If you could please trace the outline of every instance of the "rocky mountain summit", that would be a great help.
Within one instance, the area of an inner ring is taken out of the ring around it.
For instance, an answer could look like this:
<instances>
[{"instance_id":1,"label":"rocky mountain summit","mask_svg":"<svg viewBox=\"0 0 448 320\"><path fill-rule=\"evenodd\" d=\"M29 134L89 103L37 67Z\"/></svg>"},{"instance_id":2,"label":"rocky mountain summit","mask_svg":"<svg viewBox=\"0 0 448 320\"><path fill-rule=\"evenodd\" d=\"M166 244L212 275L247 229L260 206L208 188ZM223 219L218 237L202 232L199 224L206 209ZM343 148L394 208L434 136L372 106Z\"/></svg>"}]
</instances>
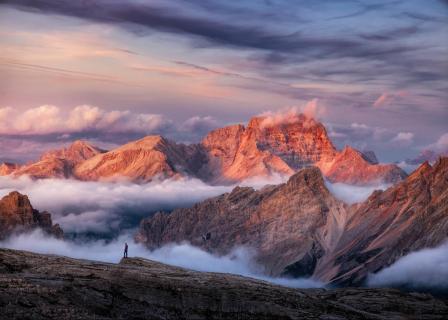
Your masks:
<instances>
[{"instance_id":1,"label":"rocky mountain summit","mask_svg":"<svg viewBox=\"0 0 448 320\"><path fill-rule=\"evenodd\" d=\"M63 238L63 232L59 225L52 223L51 214L47 212L40 212L32 207L28 197L17 192L12 192L0 200L0 241L6 238L14 232L25 232L40 228L45 232L58 238Z\"/></svg>"},{"instance_id":2,"label":"rocky mountain summit","mask_svg":"<svg viewBox=\"0 0 448 320\"><path fill-rule=\"evenodd\" d=\"M445 240L448 234L448 158L441 158L432 168L427 162L402 182L384 191L375 191L365 202L349 206L334 197L326 188L321 172L315 167L304 168L290 178L287 183L274 186L267 186L259 190L237 187L232 192L204 201L186 209L177 209L170 213L159 213L142 221L136 240L153 249L168 243L187 241L208 251L219 254L227 254L235 247L243 246L255 249L257 261L266 268L266 273L276 276L282 274L296 277L311 276L327 283L361 285L369 272L377 272L411 251L439 245ZM200 235L210 233L210 240L204 240Z\"/></svg>"},{"instance_id":3,"label":"rocky mountain summit","mask_svg":"<svg viewBox=\"0 0 448 320\"><path fill-rule=\"evenodd\" d=\"M154 180L187 176L199 178L208 183L217 184L228 184L237 183L249 178L260 177L269 177L273 175L290 176L300 169L312 165L317 166L330 181L361 185L379 182L395 182L401 180L407 176L398 166L391 164L387 165L379 164L373 152L363 153L348 147L341 151L336 150L327 134L325 127L317 121L302 114L283 121L272 121L271 117L261 116L252 118L246 127L242 125L233 125L211 131L199 144L185 145L176 143L160 136L150 136L126 144L106 153L85 142L77 141L68 148L45 153L38 162L16 168L4 164L0 169L0 174L28 175L34 178L77 178L83 180L108 180L127 179L135 182L142 183Z\"/></svg>"},{"instance_id":4,"label":"rocky mountain summit","mask_svg":"<svg viewBox=\"0 0 448 320\"><path fill-rule=\"evenodd\" d=\"M318 168L310 167L301 170L290 178L287 183L275 186L268 186L258 191L248 187L236 187L232 192L207 200L187 209L178 209L169 214L159 213L141 222L140 230L136 237L137 241L142 242L152 249L171 242L181 242L186 240L209 251L220 254L227 254L236 246L246 246L257 250L257 261L266 268L265 273L272 275L280 275L286 267L304 258L307 252L321 252L332 249L338 240L346 219L346 205L332 196L325 186L322 176ZM200 235L211 233L211 239L204 242ZM303 275L309 275L305 271Z\"/></svg>"},{"instance_id":5,"label":"rocky mountain summit","mask_svg":"<svg viewBox=\"0 0 448 320\"><path fill-rule=\"evenodd\" d=\"M265 282L228 274L197 272L138 258L127 258L116 264L73 259L51 255L44 255L4 249L0 249L0 318L9 319L187 319L340 319L444 319L448 313L448 304L446 300L436 299L428 294L402 292L390 289L371 289L353 288L329 290L321 289L293 289L270 284Z\"/></svg>"}]
</instances>

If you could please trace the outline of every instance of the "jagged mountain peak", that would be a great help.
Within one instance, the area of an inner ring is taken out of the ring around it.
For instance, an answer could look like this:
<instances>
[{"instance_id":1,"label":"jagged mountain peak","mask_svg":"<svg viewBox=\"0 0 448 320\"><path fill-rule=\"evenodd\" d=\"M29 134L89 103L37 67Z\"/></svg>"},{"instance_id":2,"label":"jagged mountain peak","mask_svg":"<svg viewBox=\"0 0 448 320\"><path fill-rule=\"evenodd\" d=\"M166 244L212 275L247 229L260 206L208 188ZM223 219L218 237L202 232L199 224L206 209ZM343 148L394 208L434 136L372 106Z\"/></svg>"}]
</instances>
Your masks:
<instances>
[{"instance_id":1,"label":"jagged mountain peak","mask_svg":"<svg viewBox=\"0 0 448 320\"><path fill-rule=\"evenodd\" d=\"M287 116L263 115L253 117L246 126L238 124L216 129L205 136L201 143L188 146L176 143L159 135L152 135L127 143L108 152L102 150L83 140L76 140L70 147L45 153L38 162L19 168L4 166L0 167L0 174L29 175L35 178L67 178L74 177L85 180L112 179L126 178L136 182L147 182L156 177L168 178L176 176L187 175L193 176L214 184L226 184L240 182L249 178L260 177L265 178L275 175L290 176L302 168L310 166L317 166L327 178L334 182L342 182L352 184L366 184L384 181L395 182L407 176L397 165L379 165L373 152L366 154L348 146L341 151L337 150L328 135L324 125L318 121L303 114L295 113Z\"/></svg>"},{"instance_id":2,"label":"jagged mountain peak","mask_svg":"<svg viewBox=\"0 0 448 320\"><path fill-rule=\"evenodd\" d=\"M52 222L51 215L47 212L40 212L33 208L28 197L16 191L12 191L7 195L0 199L0 240L4 239L14 232L27 232L40 227L44 232L62 239L64 233L58 224L54 225Z\"/></svg>"}]
</instances>

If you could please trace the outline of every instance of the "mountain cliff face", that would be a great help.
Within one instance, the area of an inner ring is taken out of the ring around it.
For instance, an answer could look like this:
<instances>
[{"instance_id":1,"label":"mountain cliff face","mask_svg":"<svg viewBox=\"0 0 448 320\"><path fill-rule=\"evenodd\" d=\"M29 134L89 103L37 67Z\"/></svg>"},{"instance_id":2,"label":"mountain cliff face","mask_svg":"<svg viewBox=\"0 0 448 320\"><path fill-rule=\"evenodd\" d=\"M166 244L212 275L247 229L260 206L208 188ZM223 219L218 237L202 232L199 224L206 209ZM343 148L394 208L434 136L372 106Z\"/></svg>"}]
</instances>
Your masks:
<instances>
[{"instance_id":1,"label":"mountain cliff face","mask_svg":"<svg viewBox=\"0 0 448 320\"><path fill-rule=\"evenodd\" d=\"M443 319L448 312L447 301L434 298L429 294L406 293L390 289L339 289L335 290L313 289L295 289L283 287L235 275L192 271L139 258L125 258L118 264L106 263L4 249L0 249L0 299L1 317L5 319L153 319L298 319L341 319Z\"/></svg>"},{"instance_id":2,"label":"mountain cliff face","mask_svg":"<svg viewBox=\"0 0 448 320\"><path fill-rule=\"evenodd\" d=\"M28 175L34 178L78 178L82 180L107 180L124 178L141 183L153 180L184 176L192 176L214 184L226 184L237 183L249 178L261 177L265 178L274 175L290 176L303 167L316 165L330 181L354 184L368 184L380 182L394 183L407 176L397 165L378 165L375 155L371 152L364 154L349 147L340 152L336 150L328 136L324 126L320 123L303 115L297 115L286 121L274 122L268 117L261 116L252 118L246 128L242 125L234 125L214 130L207 135L200 144L187 145L177 144L160 136L150 136L129 143L106 153L84 142L77 141L67 149L48 152L41 157L40 161L18 168L13 168L6 165L0 167L0 174Z\"/></svg>"},{"instance_id":3,"label":"mountain cliff face","mask_svg":"<svg viewBox=\"0 0 448 320\"><path fill-rule=\"evenodd\" d=\"M142 221L136 239L152 249L171 242L181 242L186 240L211 252L224 254L239 246L253 247L257 253L256 260L266 268L266 272L271 275L312 276L323 281L338 284L361 284L369 272L375 272L391 264L399 258L412 251L441 244L448 234L448 158L441 158L433 168L426 164L402 182L382 192L377 190L363 203L348 206L333 197L326 188L320 171L314 167L305 168L292 176L286 184L266 187L257 191L250 188L236 188L230 193L207 200L187 209L178 209L169 214L159 213ZM210 240L203 240L201 236L210 232Z\"/></svg>"},{"instance_id":4,"label":"mountain cliff face","mask_svg":"<svg viewBox=\"0 0 448 320\"><path fill-rule=\"evenodd\" d=\"M78 178L84 180L94 180L124 178L139 182L148 182L155 178L165 179L191 174L190 165L193 166L190 161L195 159L194 147L189 147L182 145L178 145L160 136L149 136L140 140L129 143L123 146L103 154L99 154L83 162L75 168L74 175Z\"/></svg>"},{"instance_id":5,"label":"mountain cliff face","mask_svg":"<svg viewBox=\"0 0 448 320\"><path fill-rule=\"evenodd\" d=\"M404 181L384 191L376 191L362 204L353 206L343 234L330 256L317 267L315 274L318 278L334 283L345 284L360 284L365 278L369 272L375 272L382 268L391 264L404 255L412 251L439 245L448 237L448 158L441 158L431 167L428 163L424 163Z\"/></svg>"},{"instance_id":6,"label":"mountain cliff face","mask_svg":"<svg viewBox=\"0 0 448 320\"><path fill-rule=\"evenodd\" d=\"M86 160L96 155L100 154L104 151L91 145L87 142L78 140L67 148L47 152L43 154L39 161L28 165L23 166L12 172L14 176L19 176L26 175L36 179L47 178L66 178L73 177L73 171L76 166Z\"/></svg>"},{"instance_id":7,"label":"mountain cliff face","mask_svg":"<svg viewBox=\"0 0 448 320\"><path fill-rule=\"evenodd\" d=\"M320 170L314 167L309 167L292 176L287 183L276 186L268 186L258 191L247 187L237 187L230 193L207 200L188 209L174 210L171 214L159 213L151 218L143 220L136 239L151 248L155 248L167 243L188 240L194 245L216 253L225 254L237 246L247 246L257 250L257 260L265 267L268 274L277 275L281 274L287 266L306 258L308 252L322 253L333 248L338 240L346 219L346 206L340 201L334 198L326 188ZM201 236L208 233L212 234L210 240L204 241Z\"/></svg>"},{"instance_id":8,"label":"mountain cliff face","mask_svg":"<svg viewBox=\"0 0 448 320\"><path fill-rule=\"evenodd\" d=\"M47 212L40 212L32 207L28 198L28 197L17 192L12 192L0 200L0 241L6 238L14 232L23 232L30 231L36 228L40 228L47 233L59 238L63 238L63 232L58 224L53 225L51 218L51 214Z\"/></svg>"},{"instance_id":9,"label":"mountain cliff face","mask_svg":"<svg viewBox=\"0 0 448 320\"><path fill-rule=\"evenodd\" d=\"M208 161L205 165L210 173L205 177L212 180L236 182L256 176L266 177L275 174L279 174L289 176L301 168L312 165L319 167L323 173L330 181L362 185L380 182L393 183L401 180L406 177L406 173L396 165L379 165L373 152L365 154L347 146L342 152L337 151L328 136L324 126L320 123L303 115L299 115L287 121L272 122L269 117L255 117L250 120L247 127L240 125L231 126L212 131L202 142L208 156Z\"/></svg>"},{"instance_id":10,"label":"mountain cliff face","mask_svg":"<svg viewBox=\"0 0 448 320\"><path fill-rule=\"evenodd\" d=\"M257 132L251 127L245 128L241 125L236 125L215 130L206 136L202 143L204 149L207 156L207 160L202 171L208 173L202 178L216 182L236 182L253 177L268 177L273 174L291 175L295 171L286 164L281 158L268 151L261 150L257 143L256 136Z\"/></svg>"},{"instance_id":11,"label":"mountain cliff face","mask_svg":"<svg viewBox=\"0 0 448 320\"><path fill-rule=\"evenodd\" d=\"M373 165L368 157L360 152L350 147L345 147L342 151L337 153L335 157L329 161L320 161L316 164L329 181L334 182L343 182L349 184L359 184L390 183L394 183L403 179L407 176L405 172L397 166L392 164L379 164Z\"/></svg>"}]
</instances>

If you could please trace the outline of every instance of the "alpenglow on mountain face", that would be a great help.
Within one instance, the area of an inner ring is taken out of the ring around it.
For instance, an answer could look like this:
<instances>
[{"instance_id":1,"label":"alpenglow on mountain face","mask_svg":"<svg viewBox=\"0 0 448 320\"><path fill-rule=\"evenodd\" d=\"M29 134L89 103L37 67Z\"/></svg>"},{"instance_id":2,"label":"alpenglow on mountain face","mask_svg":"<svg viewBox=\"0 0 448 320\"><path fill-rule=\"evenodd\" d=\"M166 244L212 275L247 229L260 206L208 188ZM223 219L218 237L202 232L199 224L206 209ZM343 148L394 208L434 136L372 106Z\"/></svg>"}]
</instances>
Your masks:
<instances>
[{"instance_id":1,"label":"alpenglow on mountain face","mask_svg":"<svg viewBox=\"0 0 448 320\"><path fill-rule=\"evenodd\" d=\"M38 162L22 166L11 164L3 164L0 173L4 175L9 174L15 176L28 175L34 178L74 178L82 180L113 180L125 178L138 183L148 182L155 178L162 179L185 176L196 177L206 182L217 184L235 183L250 178L277 175L290 176L303 167L317 166L329 181L361 185L380 182L392 183L403 179L407 176L400 168L392 164L378 164L374 154L365 154L350 147L346 147L341 151L337 150L329 138L324 126L315 120L304 115L298 115L286 121L272 122L269 118L260 116L252 118L246 127L242 125L234 125L214 130L207 135L199 144L185 145L176 143L161 136L149 136L106 152L85 142L77 141L66 149L52 151L44 154Z\"/></svg>"}]
</instances>

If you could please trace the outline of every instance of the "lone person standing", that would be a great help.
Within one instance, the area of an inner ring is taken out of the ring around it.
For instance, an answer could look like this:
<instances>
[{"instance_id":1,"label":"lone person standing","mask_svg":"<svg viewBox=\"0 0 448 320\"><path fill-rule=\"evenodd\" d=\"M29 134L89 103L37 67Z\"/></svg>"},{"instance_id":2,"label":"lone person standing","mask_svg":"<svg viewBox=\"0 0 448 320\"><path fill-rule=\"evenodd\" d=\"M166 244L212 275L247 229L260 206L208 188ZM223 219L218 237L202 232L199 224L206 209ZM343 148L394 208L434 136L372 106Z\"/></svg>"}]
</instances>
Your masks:
<instances>
[{"instance_id":1,"label":"lone person standing","mask_svg":"<svg viewBox=\"0 0 448 320\"><path fill-rule=\"evenodd\" d=\"M127 258L128 256L128 245L129 244L125 243L124 252L124 258Z\"/></svg>"}]
</instances>

